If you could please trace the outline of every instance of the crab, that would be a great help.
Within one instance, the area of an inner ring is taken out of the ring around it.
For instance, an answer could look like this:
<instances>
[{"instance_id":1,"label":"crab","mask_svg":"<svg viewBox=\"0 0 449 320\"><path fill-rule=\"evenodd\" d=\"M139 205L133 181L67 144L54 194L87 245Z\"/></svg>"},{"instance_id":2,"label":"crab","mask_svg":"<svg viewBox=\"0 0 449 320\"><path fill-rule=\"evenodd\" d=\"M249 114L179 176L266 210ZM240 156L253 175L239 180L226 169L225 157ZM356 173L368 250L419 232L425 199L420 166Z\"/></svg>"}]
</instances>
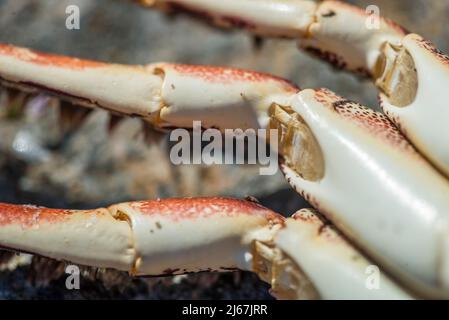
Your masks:
<instances>
[{"instance_id":1,"label":"crab","mask_svg":"<svg viewBox=\"0 0 449 320\"><path fill-rule=\"evenodd\" d=\"M123 203L92 210L51 209L29 205L0 204L0 247L100 268L111 268L129 272L132 276L175 275L192 272L245 270L253 272L271 285L273 296L283 299L388 299L447 298L449 294L449 155L447 148L449 114L445 87L449 82L449 58L420 36L409 32L390 20L379 17L377 28L368 27L365 22L373 16L359 8L339 1L286 0L140 0L141 5L167 12L181 12L191 14L219 27L244 29L258 36L287 38L299 41L299 47L341 68L370 78L379 90L381 113L339 96L327 89L301 89L289 81L267 74L225 67L197 66L172 63L155 63L144 66L129 66L105 63L43 53L7 44L0 44L0 81L3 86L28 93L45 92L83 107L105 109L117 115L138 117L155 129L192 128L193 121L201 121L202 127L221 130L269 128L278 132L280 167L288 182L315 209L302 209L288 219L253 201L224 198L194 198L162 199ZM379 266L380 286L374 290L367 285L366 271L373 266Z\"/></svg>"}]
</instances>

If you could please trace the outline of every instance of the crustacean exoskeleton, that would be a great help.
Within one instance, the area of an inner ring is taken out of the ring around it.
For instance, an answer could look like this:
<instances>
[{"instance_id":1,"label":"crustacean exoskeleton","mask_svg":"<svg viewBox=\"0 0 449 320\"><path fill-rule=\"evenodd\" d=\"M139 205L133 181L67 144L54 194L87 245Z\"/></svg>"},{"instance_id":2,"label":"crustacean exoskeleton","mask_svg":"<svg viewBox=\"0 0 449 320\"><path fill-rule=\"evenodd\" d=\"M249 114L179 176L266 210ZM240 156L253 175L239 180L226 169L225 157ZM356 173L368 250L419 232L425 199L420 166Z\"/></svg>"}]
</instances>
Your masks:
<instances>
[{"instance_id":1,"label":"crustacean exoskeleton","mask_svg":"<svg viewBox=\"0 0 449 320\"><path fill-rule=\"evenodd\" d=\"M368 28L365 22L370 15L363 10L339 1L285 0L232 0L219 2L211 0L142 0L142 4L166 11L185 12L199 16L218 26L244 28L257 35L297 39L301 48L330 62L336 66L371 78L380 91L382 114L341 97L326 89L300 89L288 81L266 74L224 67L195 66L172 63L155 63L145 66L123 66L47 54L6 44L0 46L0 79L3 86L29 92L43 91L90 108L102 108L121 115L138 116L156 129L191 128L193 121L201 121L203 128L270 128L278 131L282 170L290 185L325 217L314 211L304 210L287 219L252 202L219 198L171 199L124 203L101 209L86 211L62 210L4 204L0 206L0 246L93 266L125 270L134 275L178 274L203 271L251 270L272 285L274 295L280 298L373 298L402 299L418 297L447 297L449 293L449 154L445 147L448 135L445 125L449 120L444 87L449 81L449 59L421 37L410 33L387 19L379 18L378 28ZM382 290L370 290L365 284L365 269L375 262L382 267ZM174 235L187 235L181 242Z\"/></svg>"}]
</instances>

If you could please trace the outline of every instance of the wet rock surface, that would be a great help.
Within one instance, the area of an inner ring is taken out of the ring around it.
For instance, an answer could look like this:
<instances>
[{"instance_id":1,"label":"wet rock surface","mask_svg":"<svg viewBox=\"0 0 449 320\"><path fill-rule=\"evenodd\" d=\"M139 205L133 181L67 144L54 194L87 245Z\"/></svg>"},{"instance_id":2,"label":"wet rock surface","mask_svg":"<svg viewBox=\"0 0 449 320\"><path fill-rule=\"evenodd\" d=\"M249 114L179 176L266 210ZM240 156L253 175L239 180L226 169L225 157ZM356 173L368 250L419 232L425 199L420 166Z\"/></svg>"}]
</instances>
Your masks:
<instances>
[{"instance_id":1,"label":"wet rock surface","mask_svg":"<svg viewBox=\"0 0 449 320\"><path fill-rule=\"evenodd\" d=\"M205 166L197 165L175 166L169 160L168 138L155 135L151 144L145 143L139 120L129 119L121 122L112 133L108 132L108 114L102 111L93 112L71 133L59 123L59 101L41 95L26 101L12 101L3 93L0 100L0 202L29 203L51 207L90 208L125 201L180 196L216 195L240 197L255 196L265 205L287 216L307 205L286 183L280 173L274 176L260 176L257 166ZM162 61L233 66L271 73L291 80L303 87L327 87L349 98L377 108L376 91L370 83L343 72L337 72L327 65L297 50L294 41L266 40L261 48L254 49L254 40L245 32L223 32L183 16L168 18L159 13L144 9L125 0L1 0L0 5L0 41L44 51L110 62L140 64ZM135 279L114 271L87 271L83 273L80 290L66 290L63 264L35 258L33 263L0 272L0 299L269 299L268 286L249 273L203 274L172 278ZM373 4L379 5L382 14L435 42L440 49L449 53L449 44L446 27L449 5L447 1L369 0L349 1L364 7ZM65 26L66 6L76 4L81 10L81 30L68 30ZM19 106L17 110L11 107L15 102Z\"/></svg>"}]
</instances>

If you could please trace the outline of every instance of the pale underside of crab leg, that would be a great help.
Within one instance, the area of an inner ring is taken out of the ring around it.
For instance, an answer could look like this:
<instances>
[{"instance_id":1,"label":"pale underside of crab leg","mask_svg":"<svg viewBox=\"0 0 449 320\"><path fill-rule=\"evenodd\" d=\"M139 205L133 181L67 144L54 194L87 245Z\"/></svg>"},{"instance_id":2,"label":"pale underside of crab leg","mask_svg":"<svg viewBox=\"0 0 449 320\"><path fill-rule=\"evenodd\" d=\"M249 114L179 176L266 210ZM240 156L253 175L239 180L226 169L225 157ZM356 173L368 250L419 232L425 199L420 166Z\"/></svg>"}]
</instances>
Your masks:
<instances>
[{"instance_id":1,"label":"pale underside of crab leg","mask_svg":"<svg viewBox=\"0 0 449 320\"><path fill-rule=\"evenodd\" d=\"M379 268L369 260L349 243L334 227L330 222L326 220L316 211L312 209L302 209L286 220L285 225L276 235L274 241L275 246L284 252L294 260L308 277L323 299L332 299L336 297L340 299L407 299L411 297L389 279L383 272L379 272L376 286L375 282L370 283L369 273Z\"/></svg>"},{"instance_id":2,"label":"pale underside of crab leg","mask_svg":"<svg viewBox=\"0 0 449 320\"><path fill-rule=\"evenodd\" d=\"M289 96L298 91L297 87L285 80L265 74L237 69L221 67L196 66L162 63L140 66L130 66L109 64L41 53L22 48L0 44L0 80L4 85L32 91L46 91L88 107L99 107L125 115L141 117L158 128L177 127L192 128L193 120L201 121L204 128L258 128L268 124L267 111L273 100L281 103Z\"/></svg>"},{"instance_id":3,"label":"pale underside of crab leg","mask_svg":"<svg viewBox=\"0 0 449 320\"><path fill-rule=\"evenodd\" d=\"M420 36L408 33L405 29L391 21L380 16L375 16L361 8L338 1L310 1L306 0L288 1L280 1L268 0L264 1L246 0L223 1L205 0L140 0L141 3L159 8L194 13L206 18L215 25L227 27L241 27L261 36L277 36L298 39L300 47L313 54L332 63L334 66L372 77L381 92L380 97L382 106L385 113L429 160L448 176L449 174L448 128L449 118L449 110L447 106L449 96L446 88L449 82L449 58L440 52L431 44Z\"/></svg>"},{"instance_id":4,"label":"pale underside of crab leg","mask_svg":"<svg viewBox=\"0 0 449 320\"><path fill-rule=\"evenodd\" d=\"M272 125L281 131L280 153L285 157L285 163L281 165L288 182L315 207L322 212L346 234L384 265L389 267L399 276L408 276L407 281L413 280L418 287L448 290L449 254L448 242L449 228L449 182L423 158L385 116L353 102L344 99L325 89L315 90L302 90L295 96L287 107L278 106L271 109ZM311 166L314 174L305 175L303 171Z\"/></svg>"},{"instance_id":5,"label":"pale underside of crab leg","mask_svg":"<svg viewBox=\"0 0 449 320\"><path fill-rule=\"evenodd\" d=\"M191 198L187 199L170 199L124 203L101 209L80 211L50 209L46 208L5 204L0 204L0 246L91 266L114 268L140 276L171 275L205 271L230 271L239 269L256 272L259 276L273 286L273 293L280 298L363 298L409 299L410 295L394 284L382 272L379 289L375 290L366 285L366 267L371 264L336 233L327 229L323 233L323 223L310 210L299 216L303 222L285 218L253 202L223 198ZM334 278L327 287L321 282L332 273ZM334 252L326 258L324 252Z\"/></svg>"},{"instance_id":6,"label":"pale underside of crab leg","mask_svg":"<svg viewBox=\"0 0 449 320\"><path fill-rule=\"evenodd\" d=\"M400 46L396 47L387 45L384 49L384 67L377 81L378 86L383 90L380 95L381 107L385 113L429 160L449 177L449 97L448 89L449 83L449 58L436 49L432 44L415 34L411 34L404 38Z\"/></svg>"}]
</instances>

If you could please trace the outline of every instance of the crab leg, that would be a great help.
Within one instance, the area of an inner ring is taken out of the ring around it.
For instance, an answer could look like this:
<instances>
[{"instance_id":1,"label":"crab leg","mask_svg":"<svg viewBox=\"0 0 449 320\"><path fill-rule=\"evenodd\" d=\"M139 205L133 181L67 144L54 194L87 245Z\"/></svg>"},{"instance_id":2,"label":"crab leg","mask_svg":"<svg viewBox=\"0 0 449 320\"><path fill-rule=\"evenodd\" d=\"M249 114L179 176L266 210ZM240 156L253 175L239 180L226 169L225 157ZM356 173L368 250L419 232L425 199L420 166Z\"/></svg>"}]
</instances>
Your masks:
<instances>
[{"instance_id":1,"label":"crab leg","mask_svg":"<svg viewBox=\"0 0 449 320\"><path fill-rule=\"evenodd\" d=\"M311 213L297 216L308 220L302 223L289 218L285 224L285 218L253 202L222 198L194 198L190 199L171 199L124 203L101 209L81 211L61 210L6 204L0 204L0 245L16 250L30 252L57 259L61 259L97 267L108 267L126 271L134 275L170 275L204 271L229 271L238 269L256 272L262 279L273 285L274 294L281 298L364 298L407 299L412 297L390 281L385 275L381 274L381 281L379 290L371 290L366 285L366 268L370 263L332 231L318 232L323 223ZM321 286L324 276L329 276L331 270L335 279L327 286ZM314 251L317 246L327 252L334 251L330 257L324 258L323 253ZM323 258L325 265L317 266ZM359 257L356 262L353 258L354 254Z\"/></svg>"},{"instance_id":2,"label":"crab leg","mask_svg":"<svg viewBox=\"0 0 449 320\"><path fill-rule=\"evenodd\" d=\"M0 44L0 79L3 84L25 90L43 90L60 96L86 106L103 108L126 115L141 117L158 128L175 127L192 127L193 120L202 121L203 127L228 128L257 128L268 123L267 111L272 101L284 102L286 97L298 91L297 87L285 80L264 74L236 69L228 68L184 65L163 63L144 66L128 66L102 63L46 54L22 48Z\"/></svg>"},{"instance_id":3,"label":"crab leg","mask_svg":"<svg viewBox=\"0 0 449 320\"><path fill-rule=\"evenodd\" d=\"M273 106L270 112L272 116L272 127L281 130L281 153L286 161L281 167L289 183L315 207L322 212L346 234L384 265L389 267L400 277L408 273L406 280L416 286L448 291L449 287L448 272L448 261L449 182L420 156L394 125L383 115L340 97L325 89L302 91L294 97L288 106Z\"/></svg>"},{"instance_id":4,"label":"crab leg","mask_svg":"<svg viewBox=\"0 0 449 320\"><path fill-rule=\"evenodd\" d=\"M274 240L275 246L294 260L308 276L323 299L332 299L336 296L340 299L408 299L407 295L383 273L379 273L379 285L377 289L369 286L367 276L371 269L377 270L376 266L366 258L335 230L333 226L314 210L310 209L302 209L290 218L286 219L285 227L278 232Z\"/></svg>"}]
</instances>

